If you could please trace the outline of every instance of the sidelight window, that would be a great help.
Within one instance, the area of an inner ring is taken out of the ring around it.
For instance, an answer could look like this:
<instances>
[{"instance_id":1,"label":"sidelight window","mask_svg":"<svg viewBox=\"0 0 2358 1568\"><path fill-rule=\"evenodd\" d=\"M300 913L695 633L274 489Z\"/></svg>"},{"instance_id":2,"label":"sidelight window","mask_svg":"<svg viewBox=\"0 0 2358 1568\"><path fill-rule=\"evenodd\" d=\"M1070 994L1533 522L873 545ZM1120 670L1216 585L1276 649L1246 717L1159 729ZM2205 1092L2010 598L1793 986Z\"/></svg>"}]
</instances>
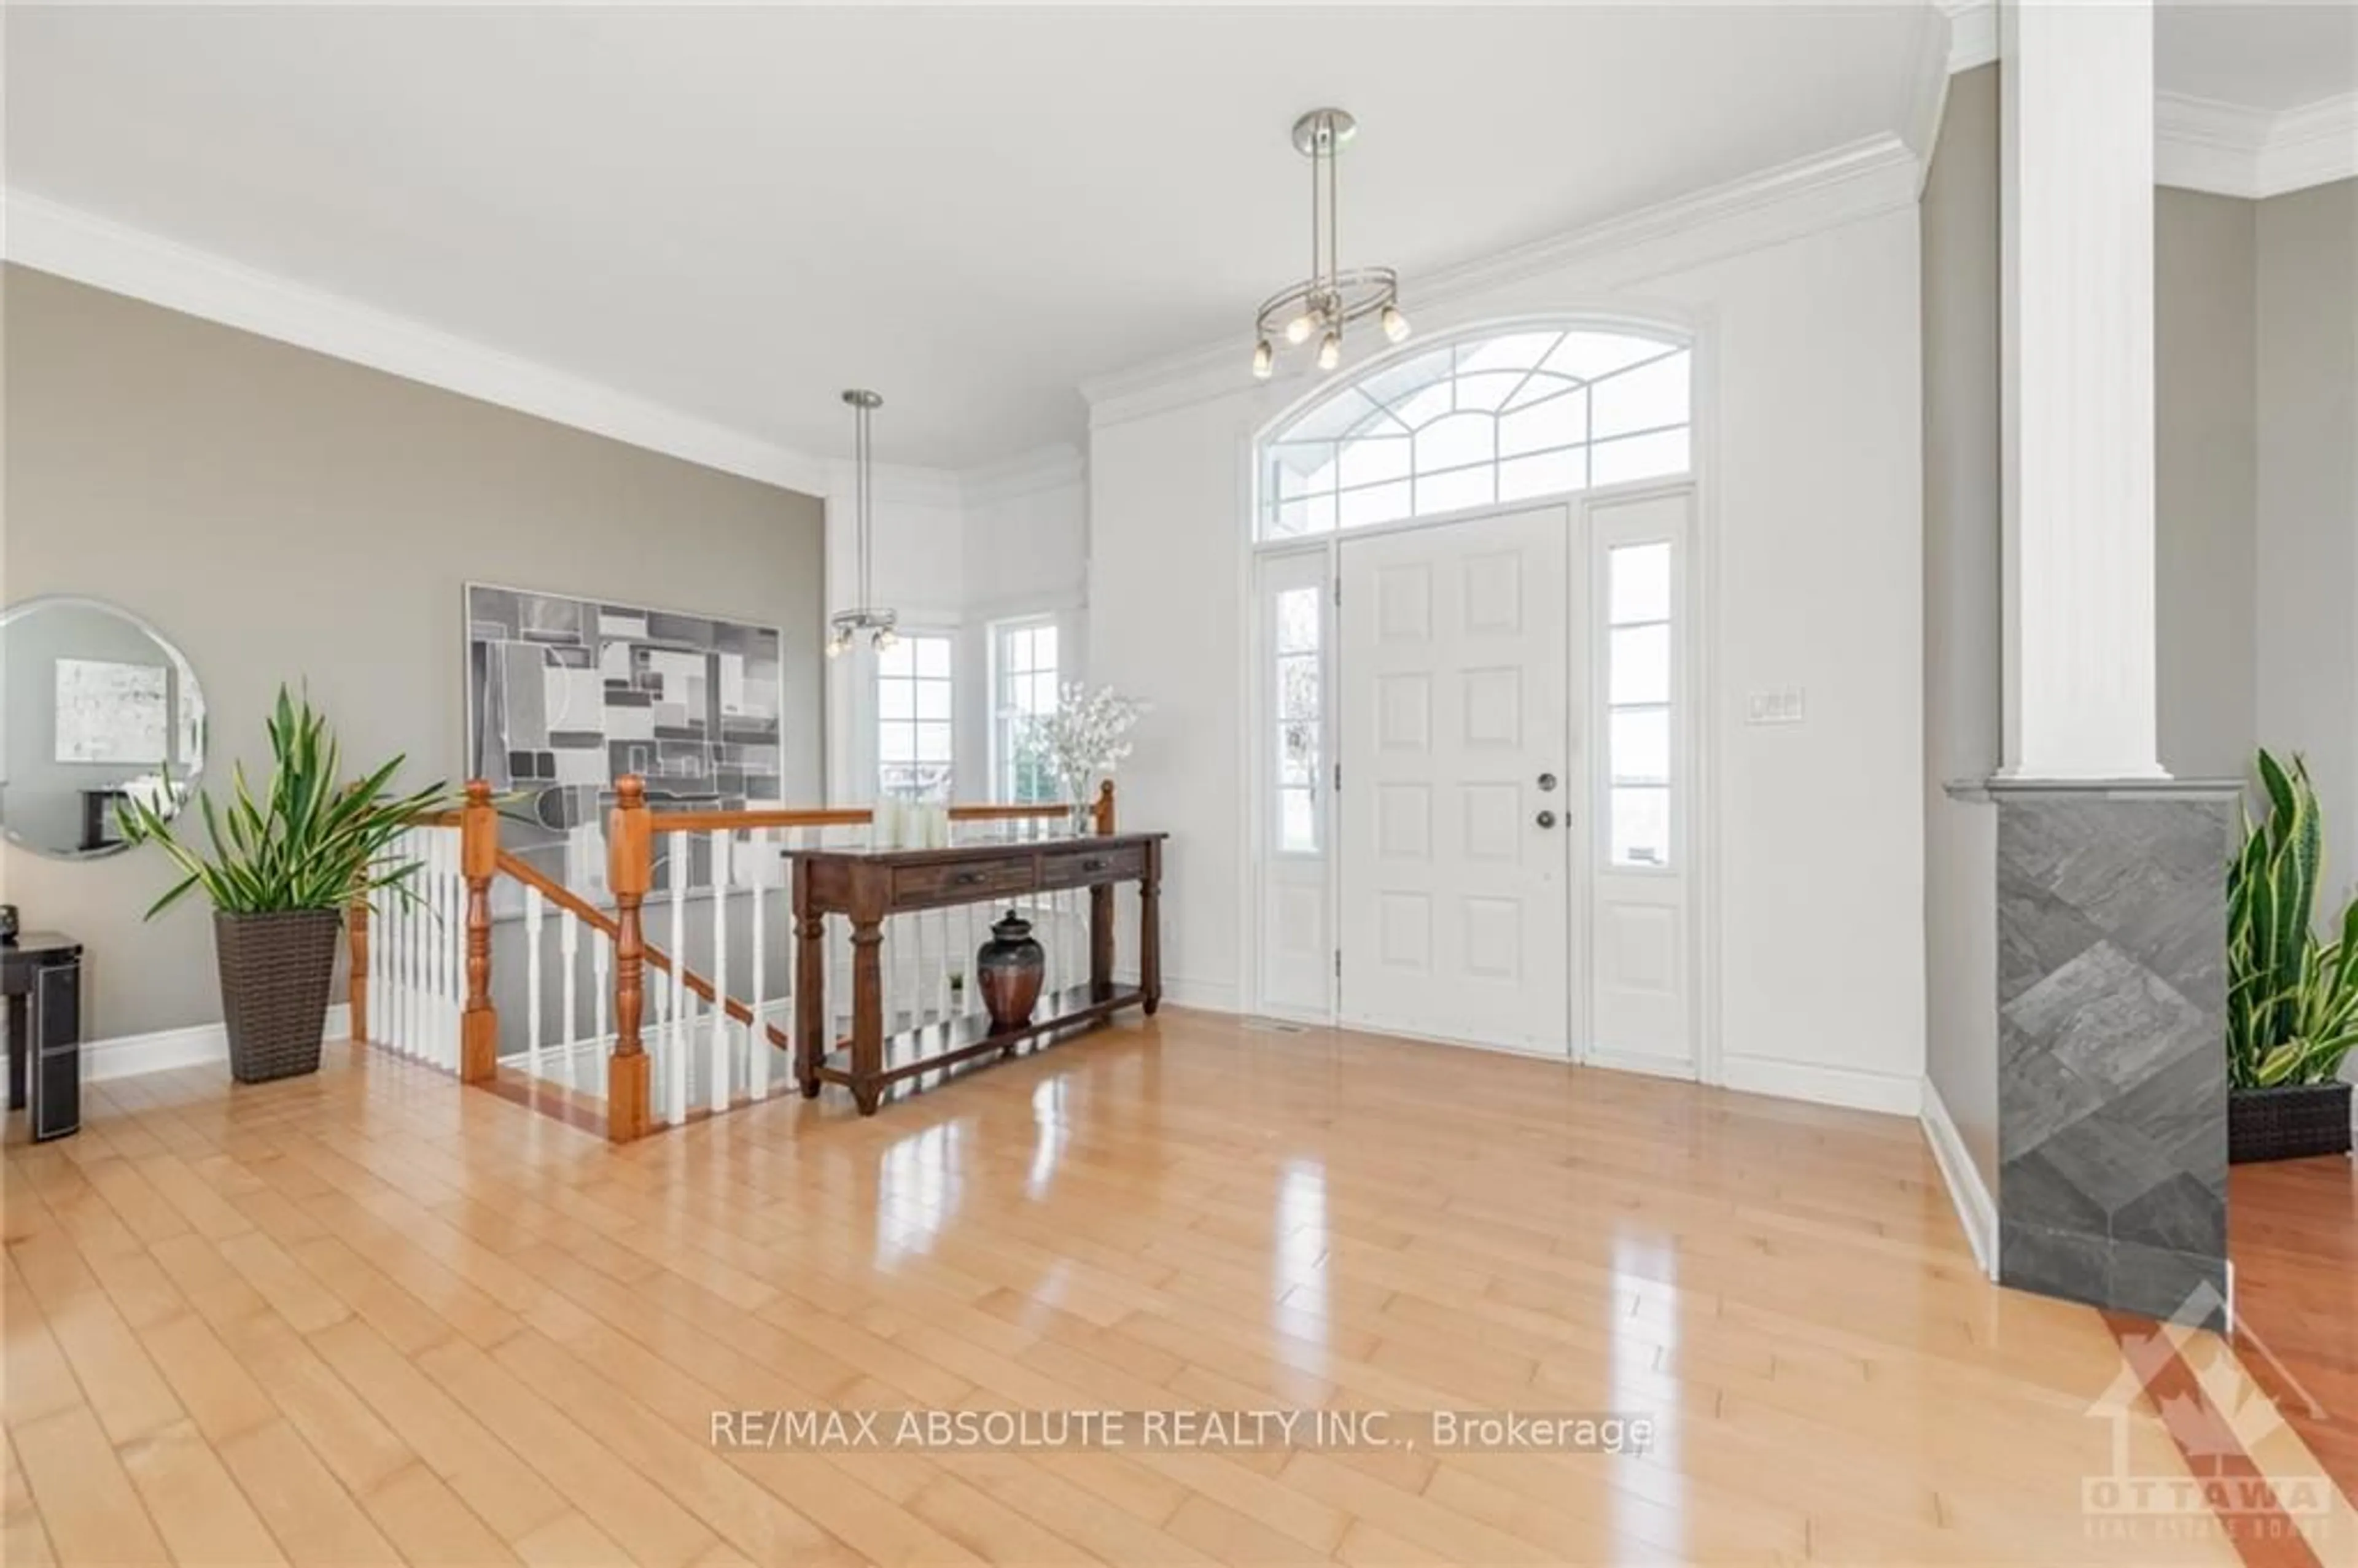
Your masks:
<instances>
[{"instance_id":1,"label":"sidelight window","mask_svg":"<svg viewBox=\"0 0 2358 1568\"><path fill-rule=\"evenodd\" d=\"M1667 540L1612 546L1606 552L1607 577L1606 712L1608 854L1615 867L1666 868L1671 864L1673 774L1673 546Z\"/></svg>"}]
</instances>

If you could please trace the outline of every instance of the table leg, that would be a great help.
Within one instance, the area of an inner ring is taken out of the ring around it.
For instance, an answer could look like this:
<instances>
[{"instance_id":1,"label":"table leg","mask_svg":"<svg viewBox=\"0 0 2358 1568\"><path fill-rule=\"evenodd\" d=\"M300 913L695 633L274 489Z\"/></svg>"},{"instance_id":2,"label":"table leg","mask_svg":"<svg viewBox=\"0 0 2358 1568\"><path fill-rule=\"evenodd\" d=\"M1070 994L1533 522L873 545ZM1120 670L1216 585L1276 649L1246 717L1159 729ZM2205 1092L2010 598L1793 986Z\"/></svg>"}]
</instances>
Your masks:
<instances>
[{"instance_id":1,"label":"table leg","mask_svg":"<svg viewBox=\"0 0 2358 1568\"><path fill-rule=\"evenodd\" d=\"M796 944L794 973L795 1062L798 1088L805 1098L815 1098L820 1091L819 1064L831 1044L826 1039L827 1016L825 999L824 915L813 911L806 860L797 855L792 871L792 902Z\"/></svg>"},{"instance_id":2,"label":"table leg","mask_svg":"<svg viewBox=\"0 0 2358 1568\"><path fill-rule=\"evenodd\" d=\"M1092 1000L1102 1000L1112 993L1115 950L1115 887L1110 884L1101 884L1089 889L1089 987Z\"/></svg>"},{"instance_id":3,"label":"table leg","mask_svg":"<svg viewBox=\"0 0 2358 1568\"><path fill-rule=\"evenodd\" d=\"M1151 1017L1158 1011L1162 991L1160 941L1159 892L1162 846L1160 839L1149 839L1145 846L1144 871L1141 883L1141 978L1144 1012Z\"/></svg>"},{"instance_id":4,"label":"table leg","mask_svg":"<svg viewBox=\"0 0 2358 1568\"><path fill-rule=\"evenodd\" d=\"M873 1115L881 1100L882 1062L882 989L881 954L883 939L881 916L864 910L854 916L852 928L853 1012L850 1058L853 1094L861 1116Z\"/></svg>"},{"instance_id":5,"label":"table leg","mask_svg":"<svg viewBox=\"0 0 2358 1568\"><path fill-rule=\"evenodd\" d=\"M32 1047L28 1039L28 996L22 992L12 992L6 997L7 1060L7 1107L10 1110L24 1108L27 1103L27 1089L28 1054Z\"/></svg>"}]
</instances>

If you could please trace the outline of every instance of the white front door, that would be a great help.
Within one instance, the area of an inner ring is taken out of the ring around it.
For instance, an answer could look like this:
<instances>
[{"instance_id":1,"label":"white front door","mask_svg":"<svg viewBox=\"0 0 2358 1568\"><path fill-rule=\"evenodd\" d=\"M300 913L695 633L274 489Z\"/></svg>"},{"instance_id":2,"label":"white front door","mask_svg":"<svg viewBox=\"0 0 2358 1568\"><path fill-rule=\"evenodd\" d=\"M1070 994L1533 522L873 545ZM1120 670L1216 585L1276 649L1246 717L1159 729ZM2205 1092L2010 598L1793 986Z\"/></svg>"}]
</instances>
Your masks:
<instances>
[{"instance_id":1,"label":"white front door","mask_svg":"<svg viewBox=\"0 0 2358 1568\"><path fill-rule=\"evenodd\" d=\"M1554 505L1340 544L1339 837L1340 1018L1357 1027L1560 1054L1569 1054L1572 1009L1570 890L1583 768L1573 751L1569 650L1585 645L1573 615L1569 512Z\"/></svg>"}]
</instances>

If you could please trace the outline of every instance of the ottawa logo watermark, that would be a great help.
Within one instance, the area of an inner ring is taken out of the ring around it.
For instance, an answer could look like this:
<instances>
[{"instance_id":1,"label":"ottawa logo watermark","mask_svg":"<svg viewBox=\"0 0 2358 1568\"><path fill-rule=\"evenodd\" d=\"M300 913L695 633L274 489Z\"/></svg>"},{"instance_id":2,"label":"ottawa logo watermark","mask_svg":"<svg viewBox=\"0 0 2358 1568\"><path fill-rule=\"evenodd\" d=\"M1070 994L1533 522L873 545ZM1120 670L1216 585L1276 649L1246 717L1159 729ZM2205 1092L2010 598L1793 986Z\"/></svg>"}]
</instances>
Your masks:
<instances>
[{"instance_id":1,"label":"ottawa logo watermark","mask_svg":"<svg viewBox=\"0 0 2358 1568\"><path fill-rule=\"evenodd\" d=\"M2085 1412L2113 1425L2109 1471L2082 1477L2082 1529L2091 1539L2117 1541L2224 1538L2239 1542L2298 1537L2319 1548L2336 1528L2334 1483L2308 1462L2305 1474L2264 1474L2257 1462L2264 1452L2279 1458L2294 1448L2277 1400L2253 1377L2228 1337L2199 1325L2229 1321L2219 1293L2206 1283L2147 1334L2122 1336L2122 1370ZM2279 1396L2320 1419L2327 1413L2255 1336L2246 1331L2239 1336L2243 1355L2266 1368ZM2167 1437L2185 1461L2186 1470L2162 1472L2133 1453L2136 1433L2158 1414Z\"/></svg>"}]
</instances>

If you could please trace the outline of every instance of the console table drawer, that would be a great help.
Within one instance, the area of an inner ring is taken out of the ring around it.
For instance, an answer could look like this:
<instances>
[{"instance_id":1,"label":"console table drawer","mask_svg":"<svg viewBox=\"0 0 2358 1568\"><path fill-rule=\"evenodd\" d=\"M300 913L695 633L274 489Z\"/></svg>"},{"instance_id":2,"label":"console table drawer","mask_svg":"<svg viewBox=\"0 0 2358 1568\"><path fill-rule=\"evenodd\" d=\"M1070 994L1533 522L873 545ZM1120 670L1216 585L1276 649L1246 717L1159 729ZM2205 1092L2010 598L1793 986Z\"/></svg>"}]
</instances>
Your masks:
<instances>
[{"instance_id":1,"label":"console table drawer","mask_svg":"<svg viewBox=\"0 0 2358 1568\"><path fill-rule=\"evenodd\" d=\"M1044 889L1059 889L1137 879L1144 870L1144 848L1137 844L1108 849L1077 846L1043 851L1041 886Z\"/></svg>"},{"instance_id":2,"label":"console table drawer","mask_svg":"<svg viewBox=\"0 0 2358 1568\"><path fill-rule=\"evenodd\" d=\"M891 901L893 907L902 909L983 901L1031 892L1036 884L1031 856L1021 854L983 863L956 862L895 868L892 873Z\"/></svg>"}]
</instances>

